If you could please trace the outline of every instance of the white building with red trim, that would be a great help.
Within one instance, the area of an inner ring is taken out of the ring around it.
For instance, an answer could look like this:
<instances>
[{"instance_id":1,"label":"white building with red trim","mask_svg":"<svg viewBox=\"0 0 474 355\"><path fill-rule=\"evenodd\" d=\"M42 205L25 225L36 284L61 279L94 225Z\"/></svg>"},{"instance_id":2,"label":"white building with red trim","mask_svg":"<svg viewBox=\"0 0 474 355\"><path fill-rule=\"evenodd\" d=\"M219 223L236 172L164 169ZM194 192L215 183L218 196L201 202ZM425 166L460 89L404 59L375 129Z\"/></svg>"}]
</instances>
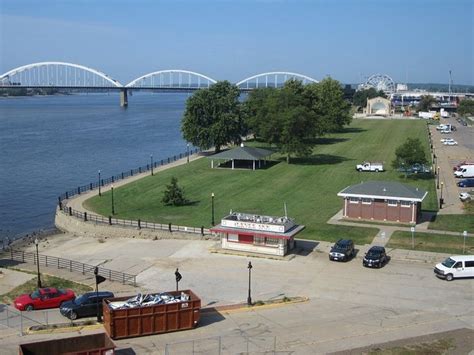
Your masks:
<instances>
[{"instance_id":1,"label":"white building with red trim","mask_svg":"<svg viewBox=\"0 0 474 355\"><path fill-rule=\"evenodd\" d=\"M218 234L221 240L221 247L225 249L281 256L286 255L295 245L294 236L304 229L305 225L298 225L291 219L287 217L278 217L257 215L235 212L231 212L229 215L221 219L221 223L211 228L211 232Z\"/></svg>"}]
</instances>

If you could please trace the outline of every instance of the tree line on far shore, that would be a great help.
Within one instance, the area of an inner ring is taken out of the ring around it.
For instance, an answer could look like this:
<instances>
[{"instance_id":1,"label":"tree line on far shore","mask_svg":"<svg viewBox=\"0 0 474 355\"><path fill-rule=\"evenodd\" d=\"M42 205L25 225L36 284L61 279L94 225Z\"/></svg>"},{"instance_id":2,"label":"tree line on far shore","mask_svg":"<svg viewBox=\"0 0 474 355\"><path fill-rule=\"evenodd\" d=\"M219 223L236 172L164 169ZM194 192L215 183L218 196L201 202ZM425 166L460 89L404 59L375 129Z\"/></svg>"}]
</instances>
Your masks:
<instances>
[{"instance_id":1,"label":"tree line on far shore","mask_svg":"<svg viewBox=\"0 0 474 355\"><path fill-rule=\"evenodd\" d=\"M258 139L276 147L280 153L286 156L288 163L292 156L303 157L310 156L318 138L328 133L338 131L351 122L352 117L350 113L351 105L344 97L344 93L339 82L329 77L320 82L303 85L301 81L293 80L287 81L281 88L259 88L250 92L244 101L239 100L241 93L236 86L227 81L219 82L206 89L199 90L192 96L187 101L181 129L185 140L202 149L215 148L217 153L224 146L228 144L239 144L244 136L253 135Z\"/></svg>"}]
</instances>

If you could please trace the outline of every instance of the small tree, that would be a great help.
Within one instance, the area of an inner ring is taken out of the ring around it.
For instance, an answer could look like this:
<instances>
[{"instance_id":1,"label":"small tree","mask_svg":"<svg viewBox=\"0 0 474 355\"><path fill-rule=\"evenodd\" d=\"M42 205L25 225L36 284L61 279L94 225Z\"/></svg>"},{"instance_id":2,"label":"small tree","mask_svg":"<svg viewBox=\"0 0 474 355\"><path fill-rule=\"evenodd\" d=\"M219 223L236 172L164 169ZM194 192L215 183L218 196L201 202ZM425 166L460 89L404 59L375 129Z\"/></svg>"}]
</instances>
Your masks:
<instances>
[{"instance_id":1,"label":"small tree","mask_svg":"<svg viewBox=\"0 0 474 355\"><path fill-rule=\"evenodd\" d=\"M171 182L168 186L167 184L162 201L165 205L181 206L187 204L188 200L185 198L183 189L178 186L178 181L176 177L172 177Z\"/></svg>"},{"instance_id":2,"label":"small tree","mask_svg":"<svg viewBox=\"0 0 474 355\"><path fill-rule=\"evenodd\" d=\"M396 157L394 161L392 162L392 166L397 169L403 169L405 172L405 177L409 169L415 164L423 164L427 163L427 160L424 148L423 149L422 142L417 138L408 138L405 142L396 149L395 153Z\"/></svg>"}]
</instances>

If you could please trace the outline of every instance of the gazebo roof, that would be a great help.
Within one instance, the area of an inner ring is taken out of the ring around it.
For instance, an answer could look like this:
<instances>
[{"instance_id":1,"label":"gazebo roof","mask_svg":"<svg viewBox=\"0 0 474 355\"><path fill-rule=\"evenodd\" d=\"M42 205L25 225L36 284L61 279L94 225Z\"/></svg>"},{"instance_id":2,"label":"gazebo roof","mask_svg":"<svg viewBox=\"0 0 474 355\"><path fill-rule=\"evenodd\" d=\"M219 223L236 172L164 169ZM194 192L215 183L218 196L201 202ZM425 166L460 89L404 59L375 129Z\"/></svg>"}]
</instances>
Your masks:
<instances>
[{"instance_id":1,"label":"gazebo roof","mask_svg":"<svg viewBox=\"0 0 474 355\"><path fill-rule=\"evenodd\" d=\"M365 196L363 197L388 199L386 198L413 201L417 201L421 202L427 194L427 191L412 186L390 181L367 181L359 184L350 186L339 192L337 196L346 197L358 197Z\"/></svg>"},{"instance_id":2,"label":"gazebo roof","mask_svg":"<svg viewBox=\"0 0 474 355\"><path fill-rule=\"evenodd\" d=\"M249 147L241 146L231 149L209 156L208 158L213 159L238 160L260 160L274 153L272 151L260 148Z\"/></svg>"}]
</instances>

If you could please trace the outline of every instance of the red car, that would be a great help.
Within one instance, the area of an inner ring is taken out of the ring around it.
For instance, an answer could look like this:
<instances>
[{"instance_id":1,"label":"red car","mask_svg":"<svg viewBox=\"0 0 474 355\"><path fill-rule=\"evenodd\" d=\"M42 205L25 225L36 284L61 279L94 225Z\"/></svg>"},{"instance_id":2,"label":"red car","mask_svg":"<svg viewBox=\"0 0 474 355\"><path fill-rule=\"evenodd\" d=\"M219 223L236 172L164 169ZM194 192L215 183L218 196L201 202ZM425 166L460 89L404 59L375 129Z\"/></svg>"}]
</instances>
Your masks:
<instances>
[{"instance_id":1,"label":"red car","mask_svg":"<svg viewBox=\"0 0 474 355\"><path fill-rule=\"evenodd\" d=\"M36 290L30 294L24 294L17 297L14 301L14 305L18 310L23 311L30 311L36 309L56 308L60 306L63 302L69 301L75 299L75 293L70 289L45 288L41 288Z\"/></svg>"}]
</instances>

